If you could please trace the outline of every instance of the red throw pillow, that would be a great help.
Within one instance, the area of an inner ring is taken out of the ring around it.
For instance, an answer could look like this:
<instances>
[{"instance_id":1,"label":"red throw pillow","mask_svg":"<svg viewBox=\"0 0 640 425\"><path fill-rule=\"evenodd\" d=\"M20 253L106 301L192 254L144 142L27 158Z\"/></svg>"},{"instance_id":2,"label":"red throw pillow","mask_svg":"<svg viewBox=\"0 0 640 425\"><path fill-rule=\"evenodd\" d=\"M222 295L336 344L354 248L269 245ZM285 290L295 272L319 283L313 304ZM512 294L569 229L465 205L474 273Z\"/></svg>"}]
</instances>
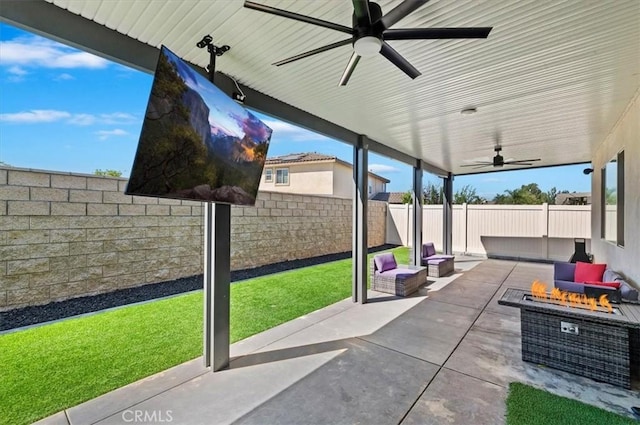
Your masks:
<instances>
[{"instance_id":1,"label":"red throw pillow","mask_svg":"<svg viewBox=\"0 0 640 425\"><path fill-rule=\"evenodd\" d=\"M589 285L610 287L618 289L620 288L620 282L608 282L592 281L588 281L584 283L588 285Z\"/></svg>"},{"instance_id":2,"label":"red throw pillow","mask_svg":"<svg viewBox=\"0 0 640 425\"><path fill-rule=\"evenodd\" d=\"M603 274L606 268L606 264L595 264L580 262L576 262L575 278L575 282L581 282L579 283L590 281L594 282L598 282L602 281Z\"/></svg>"}]
</instances>

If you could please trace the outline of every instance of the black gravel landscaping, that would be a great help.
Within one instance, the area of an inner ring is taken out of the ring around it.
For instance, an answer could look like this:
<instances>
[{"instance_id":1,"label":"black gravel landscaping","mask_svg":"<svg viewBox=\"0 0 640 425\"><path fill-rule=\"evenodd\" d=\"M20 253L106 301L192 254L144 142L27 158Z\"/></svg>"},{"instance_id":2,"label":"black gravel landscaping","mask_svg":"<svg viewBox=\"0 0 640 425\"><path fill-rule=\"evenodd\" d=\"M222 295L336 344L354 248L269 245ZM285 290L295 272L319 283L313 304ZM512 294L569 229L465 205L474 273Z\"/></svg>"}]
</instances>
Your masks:
<instances>
[{"instance_id":1,"label":"black gravel landscaping","mask_svg":"<svg viewBox=\"0 0 640 425\"><path fill-rule=\"evenodd\" d=\"M0 332L12 329L98 311L111 308L155 299L201 289L203 285L203 275L197 275L158 283L144 285L91 296L85 296L38 306L26 307L0 312ZM256 277L343 259L351 258L351 251L340 253L332 254L297 260L288 261L247 269L231 271L231 283ZM393 248L397 245L384 245L368 249L370 253Z\"/></svg>"}]
</instances>

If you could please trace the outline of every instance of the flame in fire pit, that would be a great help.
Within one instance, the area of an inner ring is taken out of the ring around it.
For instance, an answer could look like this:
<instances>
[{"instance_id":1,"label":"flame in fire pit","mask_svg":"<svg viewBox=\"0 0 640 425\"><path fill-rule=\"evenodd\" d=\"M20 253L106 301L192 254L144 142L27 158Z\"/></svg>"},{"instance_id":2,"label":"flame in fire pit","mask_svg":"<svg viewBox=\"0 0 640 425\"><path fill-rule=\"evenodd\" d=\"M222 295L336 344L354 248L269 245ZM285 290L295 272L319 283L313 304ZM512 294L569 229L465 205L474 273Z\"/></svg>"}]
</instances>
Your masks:
<instances>
[{"instance_id":1,"label":"flame in fire pit","mask_svg":"<svg viewBox=\"0 0 640 425\"><path fill-rule=\"evenodd\" d=\"M612 313L613 310L611 305L610 302L609 302L606 294L602 294L599 298L599 302L601 306L607 309L609 313Z\"/></svg>"},{"instance_id":2,"label":"flame in fire pit","mask_svg":"<svg viewBox=\"0 0 640 425\"><path fill-rule=\"evenodd\" d=\"M598 309L598 305L610 313L612 313L613 309L608 299L606 294L601 295L597 301L595 298L588 297L584 294L575 293L571 293L567 291L562 291L557 288L552 288L551 292L547 294L547 284L546 284L535 279L531 285L531 294L534 299L553 303L565 306L584 308L588 308L592 311L596 311Z\"/></svg>"}]
</instances>

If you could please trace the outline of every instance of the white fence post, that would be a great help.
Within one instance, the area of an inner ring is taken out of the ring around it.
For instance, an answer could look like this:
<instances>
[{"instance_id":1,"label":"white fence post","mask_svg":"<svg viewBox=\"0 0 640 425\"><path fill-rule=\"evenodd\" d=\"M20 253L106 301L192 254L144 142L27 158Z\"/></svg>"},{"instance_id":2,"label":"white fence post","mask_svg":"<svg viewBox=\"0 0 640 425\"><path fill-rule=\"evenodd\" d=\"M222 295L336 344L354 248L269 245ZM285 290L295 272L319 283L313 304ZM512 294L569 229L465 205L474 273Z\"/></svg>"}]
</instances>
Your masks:
<instances>
[{"instance_id":1,"label":"white fence post","mask_svg":"<svg viewBox=\"0 0 640 425\"><path fill-rule=\"evenodd\" d=\"M477 205L459 204L454 207L454 231L456 235L454 247L459 251L470 254L490 254L499 256L554 260L566 258L573 252L573 238L591 239L590 206L520 205ZM396 205L394 216L390 214L391 226L398 230L398 234L387 242L398 243L398 238L405 247L411 245L411 205ZM424 206L423 237L427 240L433 240L437 246L442 242L437 238L441 228L433 219L434 209L442 206Z\"/></svg>"},{"instance_id":2,"label":"white fence post","mask_svg":"<svg viewBox=\"0 0 640 425\"><path fill-rule=\"evenodd\" d=\"M543 242L542 246L543 252L543 258L548 258L549 256L549 207L548 203L544 203L541 205L542 233L542 238Z\"/></svg>"},{"instance_id":3,"label":"white fence post","mask_svg":"<svg viewBox=\"0 0 640 425\"><path fill-rule=\"evenodd\" d=\"M462 206L462 213L463 221L462 230L464 237L463 253L465 254L467 253L468 239L468 207L467 203L463 203Z\"/></svg>"}]
</instances>

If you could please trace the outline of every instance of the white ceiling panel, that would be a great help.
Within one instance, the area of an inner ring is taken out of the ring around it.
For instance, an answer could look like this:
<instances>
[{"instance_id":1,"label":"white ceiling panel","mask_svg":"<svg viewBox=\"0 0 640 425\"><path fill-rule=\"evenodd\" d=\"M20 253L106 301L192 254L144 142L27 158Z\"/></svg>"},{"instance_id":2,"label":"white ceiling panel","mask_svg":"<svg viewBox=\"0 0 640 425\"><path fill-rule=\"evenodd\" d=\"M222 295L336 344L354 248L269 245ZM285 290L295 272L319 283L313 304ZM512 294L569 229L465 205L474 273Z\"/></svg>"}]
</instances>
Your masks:
<instances>
[{"instance_id":1,"label":"white ceiling panel","mask_svg":"<svg viewBox=\"0 0 640 425\"><path fill-rule=\"evenodd\" d=\"M209 55L194 44L209 33L217 45L228 44L232 49L217 61L218 70L261 92L455 174L463 174L479 170L459 166L477 157L491 157L498 134L505 158L542 158L536 165L552 165L590 161L592 151L607 136L640 86L640 0L570 1L556 2L511 0L491 1L432 0L396 24L392 28L494 26L487 40L392 41L388 42L423 74L413 81L383 57L362 58L346 87L336 86L353 50L349 44L278 68L272 62L348 38L348 34L243 8L243 0L188 0L184 1L138 0L48 0L57 6L153 46L166 45L178 55L205 68ZM351 27L352 3L347 0L311 1L275 0L254 0L259 3ZM398 0L379 1L384 14L402 2ZM476 107L479 113L469 116L459 114L465 107Z\"/></svg>"}]
</instances>

